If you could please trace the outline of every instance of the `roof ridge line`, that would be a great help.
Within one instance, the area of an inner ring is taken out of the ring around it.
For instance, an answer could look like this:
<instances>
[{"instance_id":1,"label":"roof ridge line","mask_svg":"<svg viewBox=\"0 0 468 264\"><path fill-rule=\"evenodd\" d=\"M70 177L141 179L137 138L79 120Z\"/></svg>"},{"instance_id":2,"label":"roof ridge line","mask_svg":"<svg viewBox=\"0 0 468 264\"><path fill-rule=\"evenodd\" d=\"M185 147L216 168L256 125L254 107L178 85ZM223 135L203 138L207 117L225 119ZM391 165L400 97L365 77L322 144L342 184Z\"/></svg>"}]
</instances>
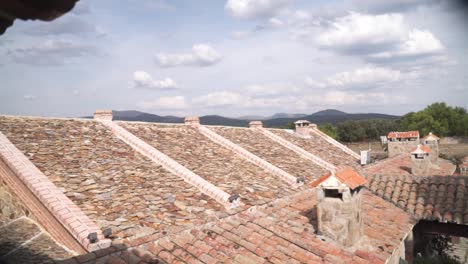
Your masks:
<instances>
[{"instance_id":1,"label":"roof ridge line","mask_svg":"<svg viewBox=\"0 0 468 264\"><path fill-rule=\"evenodd\" d=\"M328 162L313 154L294 144L285 139L282 138L267 130L262 128L258 128L263 134L272 140L300 155L309 160L310 160L321 167L332 172L337 170L337 167Z\"/></svg>"},{"instance_id":2,"label":"roof ridge line","mask_svg":"<svg viewBox=\"0 0 468 264\"><path fill-rule=\"evenodd\" d=\"M356 153L352 150L346 146L332 138L318 129L319 128L315 128L311 129L312 132L321 137L331 144L340 149L346 153L359 160L360 160L360 155Z\"/></svg>"},{"instance_id":3,"label":"roof ridge line","mask_svg":"<svg viewBox=\"0 0 468 264\"><path fill-rule=\"evenodd\" d=\"M89 217L84 214L78 206L74 203L52 182L0 131L0 157L14 173L24 184L52 214L70 233L77 241L81 245L88 251L94 251L100 249L109 247L111 243L110 239L105 239L100 229ZM99 242L95 243L91 243L88 235L95 232L98 236Z\"/></svg>"},{"instance_id":4,"label":"roof ridge line","mask_svg":"<svg viewBox=\"0 0 468 264\"><path fill-rule=\"evenodd\" d=\"M259 157L240 146L231 141L208 128L203 126L197 126L196 129L203 135L215 143L220 145L225 148L229 149L245 160L252 163L273 174L280 177L281 179L295 187L302 185L300 178L296 177L277 167L265 160Z\"/></svg>"},{"instance_id":5,"label":"roof ridge line","mask_svg":"<svg viewBox=\"0 0 468 264\"><path fill-rule=\"evenodd\" d=\"M203 193L209 196L228 209L234 208L242 205L238 196L231 195L220 189L214 185L168 156L142 140L128 130L109 120L103 120L97 119L103 124L111 130L113 134L135 150L152 161L160 165L167 170L181 178L185 181L198 189Z\"/></svg>"}]
</instances>

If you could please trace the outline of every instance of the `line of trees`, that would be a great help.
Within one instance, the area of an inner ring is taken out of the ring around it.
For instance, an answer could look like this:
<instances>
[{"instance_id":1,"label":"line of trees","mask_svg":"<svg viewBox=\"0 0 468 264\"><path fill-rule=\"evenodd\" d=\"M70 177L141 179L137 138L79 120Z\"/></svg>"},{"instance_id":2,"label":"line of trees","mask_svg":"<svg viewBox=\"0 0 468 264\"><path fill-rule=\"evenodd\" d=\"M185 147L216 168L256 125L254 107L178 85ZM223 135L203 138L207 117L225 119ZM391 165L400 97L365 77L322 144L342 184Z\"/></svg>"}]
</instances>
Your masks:
<instances>
[{"instance_id":1,"label":"line of trees","mask_svg":"<svg viewBox=\"0 0 468 264\"><path fill-rule=\"evenodd\" d=\"M391 131L401 131L418 130L421 135L426 135L430 132L440 136L459 136L468 137L468 114L466 109L462 107L453 107L449 106L444 102L431 104L424 109L418 112L411 112L405 115L401 119L395 120L381 120L377 119L367 120L351 120L339 123L334 126L330 124L319 125L319 129L330 136L338 140L346 142L353 142L379 140L381 135L386 135Z\"/></svg>"}]
</instances>

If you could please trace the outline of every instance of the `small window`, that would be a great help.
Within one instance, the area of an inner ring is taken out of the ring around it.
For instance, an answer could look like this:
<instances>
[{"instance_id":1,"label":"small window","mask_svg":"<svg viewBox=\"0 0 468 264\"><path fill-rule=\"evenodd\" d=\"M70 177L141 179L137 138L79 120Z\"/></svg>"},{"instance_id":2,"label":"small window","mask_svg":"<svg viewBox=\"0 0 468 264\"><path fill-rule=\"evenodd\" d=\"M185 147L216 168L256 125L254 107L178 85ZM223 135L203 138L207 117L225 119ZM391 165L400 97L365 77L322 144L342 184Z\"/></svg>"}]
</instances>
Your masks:
<instances>
[{"instance_id":1,"label":"small window","mask_svg":"<svg viewBox=\"0 0 468 264\"><path fill-rule=\"evenodd\" d=\"M325 197L328 198L337 198L342 199L343 197L342 192L341 194L338 190L334 189L325 189Z\"/></svg>"}]
</instances>

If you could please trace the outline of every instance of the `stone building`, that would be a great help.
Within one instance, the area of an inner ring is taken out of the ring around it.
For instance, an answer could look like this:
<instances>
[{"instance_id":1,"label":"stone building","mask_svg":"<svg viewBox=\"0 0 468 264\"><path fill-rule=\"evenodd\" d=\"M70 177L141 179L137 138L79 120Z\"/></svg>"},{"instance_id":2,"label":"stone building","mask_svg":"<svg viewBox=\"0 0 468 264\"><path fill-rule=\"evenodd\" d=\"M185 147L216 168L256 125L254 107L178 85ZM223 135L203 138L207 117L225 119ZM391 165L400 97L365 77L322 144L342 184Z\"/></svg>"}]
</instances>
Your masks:
<instances>
[{"instance_id":1,"label":"stone building","mask_svg":"<svg viewBox=\"0 0 468 264\"><path fill-rule=\"evenodd\" d=\"M427 175L429 172L430 167L431 169L431 149L423 145L419 144L411 153L411 157L412 163L411 171L413 175L420 176Z\"/></svg>"},{"instance_id":2,"label":"stone building","mask_svg":"<svg viewBox=\"0 0 468 264\"><path fill-rule=\"evenodd\" d=\"M460 165L459 166L460 174L466 176L468 176L468 156L467 156L463 158Z\"/></svg>"},{"instance_id":3,"label":"stone building","mask_svg":"<svg viewBox=\"0 0 468 264\"><path fill-rule=\"evenodd\" d=\"M392 132L388 133L387 137L388 141L388 156L393 157L402 154L407 154L411 152L420 142L419 133L418 131L408 131L406 132Z\"/></svg>"},{"instance_id":4,"label":"stone building","mask_svg":"<svg viewBox=\"0 0 468 264\"><path fill-rule=\"evenodd\" d=\"M202 125L197 117L187 118L185 124L170 124L112 121L111 111L98 111L93 119L82 119L0 116L0 235L0 263L62 262L69 263L200 263L399 263L400 259L411 259L412 246L406 243L415 224L423 218L416 218L414 206L424 202L424 217L436 220L446 226L450 220L463 229L468 219L461 182L456 185L438 180L427 195L444 194L444 208L438 198L416 199L412 186L423 177L396 182L393 190L390 183L375 184L375 179L364 187L355 173L342 173L343 168L351 168L370 179L374 174L359 165L359 155L310 126L308 138L296 131L264 128L259 121L252 124L251 128L242 128ZM341 192L324 183L321 188L311 188L310 184L328 172L332 175L323 180L341 182ZM342 229L348 223L346 236L332 231L335 223L325 216L334 212ZM326 207L327 202L337 207L333 210ZM420 184L421 194L429 187Z\"/></svg>"},{"instance_id":5,"label":"stone building","mask_svg":"<svg viewBox=\"0 0 468 264\"><path fill-rule=\"evenodd\" d=\"M342 245L349 247L357 244L363 235L362 202L361 190L367 180L351 169L337 171L335 174L329 173L314 181L310 186L318 188L317 193L317 210L318 232L332 239Z\"/></svg>"},{"instance_id":6,"label":"stone building","mask_svg":"<svg viewBox=\"0 0 468 264\"><path fill-rule=\"evenodd\" d=\"M438 162L439 154L439 144L440 138L432 133L431 131L429 134L421 139L423 145L427 147L432 150L431 151L430 158L432 163L434 164Z\"/></svg>"}]
</instances>

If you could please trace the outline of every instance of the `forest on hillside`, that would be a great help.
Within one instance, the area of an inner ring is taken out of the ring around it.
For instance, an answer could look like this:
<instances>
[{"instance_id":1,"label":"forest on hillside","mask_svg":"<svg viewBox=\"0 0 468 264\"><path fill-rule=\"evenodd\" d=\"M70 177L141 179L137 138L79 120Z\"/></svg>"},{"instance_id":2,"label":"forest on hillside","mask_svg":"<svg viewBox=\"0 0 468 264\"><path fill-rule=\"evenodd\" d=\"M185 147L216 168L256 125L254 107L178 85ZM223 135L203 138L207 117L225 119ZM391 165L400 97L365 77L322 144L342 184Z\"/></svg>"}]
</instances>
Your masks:
<instances>
[{"instance_id":1,"label":"forest on hillside","mask_svg":"<svg viewBox=\"0 0 468 264\"><path fill-rule=\"evenodd\" d=\"M335 139L345 142L355 142L380 140L380 136L386 135L391 131L401 131L418 130L421 135L427 135L430 131L441 137L451 136L468 137L468 114L466 109L462 107L452 107L443 102L438 102L430 105L421 111L409 113L396 120L371 119L365 120L350 120L338 123L336 125L328 124L320 125L319 129Z\"/></svg>"}]
</instances>

